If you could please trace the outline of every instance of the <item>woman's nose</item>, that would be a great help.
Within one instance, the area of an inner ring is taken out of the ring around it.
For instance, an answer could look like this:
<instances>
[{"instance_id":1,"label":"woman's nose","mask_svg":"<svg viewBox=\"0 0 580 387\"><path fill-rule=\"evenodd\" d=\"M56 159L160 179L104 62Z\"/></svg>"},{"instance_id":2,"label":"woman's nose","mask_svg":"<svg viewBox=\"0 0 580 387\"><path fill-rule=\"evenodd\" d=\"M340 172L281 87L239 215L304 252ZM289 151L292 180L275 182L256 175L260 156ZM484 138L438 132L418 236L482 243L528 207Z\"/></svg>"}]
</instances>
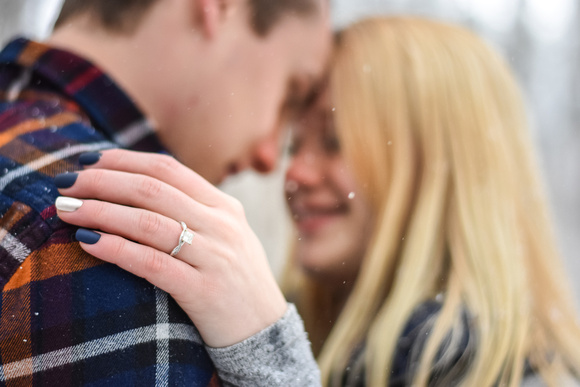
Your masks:
<instances>
[{"instance_id":1,"label":"woman's nose","mask_svg":"<svg viewBox=\"0 0 580 387\"><path fill-rule=\"evenodd\" d=\"M324 173L323 168L323 163L320 157L313 152L300 152L290 158L288 167L286 173L286 182L294 182L296 187L301 186L314 186L322 181Z\"/></svg>"}]
</instances>

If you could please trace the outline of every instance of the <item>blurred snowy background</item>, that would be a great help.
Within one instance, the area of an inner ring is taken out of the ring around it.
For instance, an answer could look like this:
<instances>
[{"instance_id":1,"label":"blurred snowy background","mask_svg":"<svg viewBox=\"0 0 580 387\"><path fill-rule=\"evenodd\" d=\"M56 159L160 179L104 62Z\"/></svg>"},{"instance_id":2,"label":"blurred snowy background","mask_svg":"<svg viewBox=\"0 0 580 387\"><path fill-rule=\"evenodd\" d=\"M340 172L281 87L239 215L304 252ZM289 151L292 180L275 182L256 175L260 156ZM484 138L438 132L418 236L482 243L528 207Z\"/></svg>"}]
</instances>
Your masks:
<instances>
[{"instance_id":1,"label":"blurred snowy background","mask_svg":"<svg viewBox=\"0 0 580 387\"><path fill-rule=\"evenodd\" d=\"M557 229L560 247L580 305L580 43L580 2L574 0L332 0L334 25L340 27L363 16L378 14L413 14L455 22L468 26L496 46L508 60L515 71L526 96L533 125L533 132ZM285 212L282 190L283 169L283 164L272 176L264 177L248 172L227 181L221 188L240 199L245 206L249 221L262 241L275 271L279 273L284 259L289 227ZM60 6L61 0L0 0L0 43L4 43L15 34L24 34L40 40L48 35Z\"/></svg>"}]
</instances>

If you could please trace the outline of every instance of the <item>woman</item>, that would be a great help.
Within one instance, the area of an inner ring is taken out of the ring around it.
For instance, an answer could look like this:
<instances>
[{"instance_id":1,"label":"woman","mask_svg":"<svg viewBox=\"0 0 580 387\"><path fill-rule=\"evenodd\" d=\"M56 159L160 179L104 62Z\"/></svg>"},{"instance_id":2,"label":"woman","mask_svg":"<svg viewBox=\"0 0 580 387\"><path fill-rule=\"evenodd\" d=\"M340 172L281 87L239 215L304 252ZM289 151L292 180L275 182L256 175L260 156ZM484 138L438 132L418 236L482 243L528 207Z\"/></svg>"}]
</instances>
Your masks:
<instances>
[{"instance_id":1,"label":"woman","mask_svg":"<svg viewBox=\"0 0 580 387\"><path fill-rule=\"evenodd\" d=\"M361 21L340 34L328 89L322 92L305 119L294 131L286 189L298 233L285 281L289 296L298 304L319 359L324 385L463 385L467 386L518 385L532 372L556 387L580 375L580 337L577 317L555 245L533 158L520 94L504 62L475 36L461 28L412 18L386 18ZM200 277L212 284L210 277L180 275L176 282L160 267L150 279L173 295L195 323L198 315L210 316L212 308L228 311L226 296L250 306L260 304L259 288L240 294L241 284L214 303L203 303L203 309L191 309L189 288L198 289ZM214 280L221 274L241 270L245 284L252 273L236 260L203 260L204 234L189 261L178 256L173 274L186 273L187 264L214 266ZM101 241L81 247L96 256L111 261L136 274L144 275L129 262L139 263L139 251L111 259ZM99 229L98 213L83 205L83 212L59 213L66 222ZM178 186L161 203L147 205L150 212L179 200L179 208L187 212L189 207ZM139 236L139 227L127 227L127 220L118 219L130 230L120 234L151 248L162 244ZM160 263L171 264L170 242L159 248ZM125 197L118 186L101 186L117 196L99 192L101 198ZM221 327L205 320L206 336L219 337ZM61 191L70 196L81 196L82 186L91 182L83 178L79 175L80 187ZM109 168L106 154L93 168ZM140 174L150 173L140 167L129 171ZM107 210L108 224L117 215ZM227 222L228 228L235 232L235 223ZM207 209L191 204L198 213Z\"/></svg>"},{"instance_id":2,"label":"woman","mask_svg":"<svg viewBox=\"0 0 580 387\"><path fill-rule=\"evenodd\" d=\"M531 147L521 95L504 61L490 48L466 29L426 20L394 17L363 20L340 33L328 88L294 132L285 191L297 233L284 283L289 297L296 301L321 367L323 385L416 385L517 386L533 372L554 387L580 376L580 328L552 233Z\"/></svg>"}]
</instances>

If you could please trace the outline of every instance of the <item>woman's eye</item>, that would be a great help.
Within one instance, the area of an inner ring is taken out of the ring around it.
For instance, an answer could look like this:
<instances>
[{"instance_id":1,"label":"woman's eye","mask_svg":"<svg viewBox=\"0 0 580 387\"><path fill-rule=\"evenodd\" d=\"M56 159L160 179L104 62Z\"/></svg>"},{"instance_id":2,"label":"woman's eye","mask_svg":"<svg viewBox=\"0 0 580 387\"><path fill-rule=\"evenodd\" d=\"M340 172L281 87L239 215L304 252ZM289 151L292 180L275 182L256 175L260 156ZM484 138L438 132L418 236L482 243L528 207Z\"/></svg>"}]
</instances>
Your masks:
<instances>
[{"instance_id":1,"label":"woman's eye","mask_svg":"<svg viewBox=\"0 0 580 387\"><path fill-rule=\"evenodd\" d=\"M289 143L286 148L286 152L289 156L293 156L297 154L298 150L298 145L296 141L293 141Z\"/></svg>"},{"instance_id":2,"label":"woman's eye","mask_svg":"<svg viewBox=\"0 0 580 387\"><path fill-rule=\"evenodd\" d=\"M303 106L303 101L296 96L288 97L282 106L281 114L288 120L292 120L299 116L302 110Z\"/></svg>"},{"instance_id":3,"label":"woman's eye","mask_svg":"<svg viewBox=\"0 0 580 387\"><path fill-rule=\"evenodd\" d=\"M324 139L324 148L326 152L331 153L336 153L340 151L340 144L338 138L335 136L331 137L329 137Z\"/></svg>"}]
</instances>

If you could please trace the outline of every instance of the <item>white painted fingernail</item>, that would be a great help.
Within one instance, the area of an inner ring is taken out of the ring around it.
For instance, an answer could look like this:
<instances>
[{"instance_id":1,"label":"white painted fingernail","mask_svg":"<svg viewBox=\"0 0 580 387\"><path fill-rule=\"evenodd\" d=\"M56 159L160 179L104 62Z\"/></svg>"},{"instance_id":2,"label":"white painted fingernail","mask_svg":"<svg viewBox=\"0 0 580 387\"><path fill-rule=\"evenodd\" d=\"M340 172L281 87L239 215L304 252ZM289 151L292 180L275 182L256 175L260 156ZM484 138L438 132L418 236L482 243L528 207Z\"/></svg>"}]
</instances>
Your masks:
<instances>
[{"instance_id":1,"label":"white painted fingernail","mask_svg":"<svg viewBox=\"0 0 580 387\"><path fill-rule=\"evenodd\" d=\"M80 200L75 198L59 196L56 200L55 203L56 208L59 210L67 212L73 212L80 208L84 202Z\"/></svg>"}]
</instances>

